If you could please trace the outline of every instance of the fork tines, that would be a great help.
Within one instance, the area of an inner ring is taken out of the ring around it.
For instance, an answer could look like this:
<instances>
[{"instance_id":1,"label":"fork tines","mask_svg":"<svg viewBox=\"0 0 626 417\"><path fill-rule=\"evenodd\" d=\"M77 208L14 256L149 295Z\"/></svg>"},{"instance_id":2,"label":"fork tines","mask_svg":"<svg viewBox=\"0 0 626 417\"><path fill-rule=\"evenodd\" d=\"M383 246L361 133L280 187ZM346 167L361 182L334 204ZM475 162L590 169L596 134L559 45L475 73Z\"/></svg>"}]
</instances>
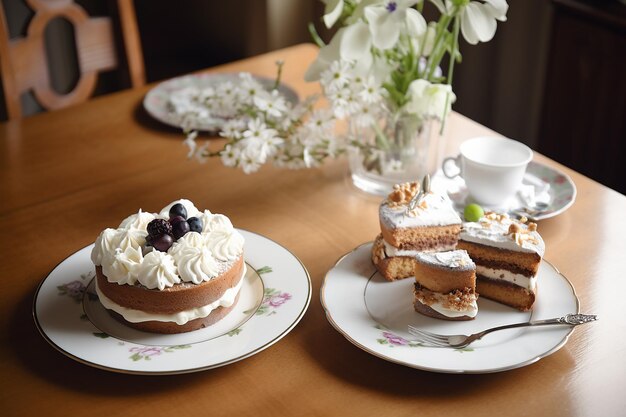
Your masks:
<instances>
[{"instance_id":1,"label":"fork tines","mask_svg":"<svg viewBox=\"0 0 626 417\"><path fill-rule=\"evenodd\" d=\"M425 331L426 330L421 330L409 324L408 329L409 333L414 336L416 341L422 343L427 343L436 346L449 346L448 337L443 335L439 335Z\"/></svg>"}]
</instances>

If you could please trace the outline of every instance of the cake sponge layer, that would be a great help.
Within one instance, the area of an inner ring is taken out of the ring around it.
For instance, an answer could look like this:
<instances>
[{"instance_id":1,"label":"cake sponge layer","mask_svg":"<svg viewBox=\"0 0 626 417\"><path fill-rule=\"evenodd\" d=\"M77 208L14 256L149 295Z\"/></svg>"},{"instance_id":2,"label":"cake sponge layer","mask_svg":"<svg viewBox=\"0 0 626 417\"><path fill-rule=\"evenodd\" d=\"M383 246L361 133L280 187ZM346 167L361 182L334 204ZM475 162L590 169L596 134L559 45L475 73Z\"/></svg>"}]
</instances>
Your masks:
<instances>
[{"instance_id":1,"label":"cake sponge layer","mask_svg":"<svg viewBox=\"0 0 626 417\"><path fill-rule=\"evenodd\" d=\"M232 305L228 307L219 307L213 310L208 316L191 320L184 324L180 325L174 322L148 321L134 323L127 321L119 314L111 310L107 311L117 320L126 325L141 331L165 334L172 334L183 333L197 330L208 327L216 323L222 319L234 309L238 302L240 293L238 293Z\"/></svg>"},{"instance_id":2,"label":"cake sponge layer","mask_svg":"<svg viewBox=\"0 0 626 417\"><path fill-rule=\"evenodd\" d=\"M171 314L204 306L220 299L229 288L235 287L242 277L244 263L242 255L237 259L229 270L211 280L198 284L186 283L176 284L169 288L162 290L146 288L140 285L121 285L109 282L99 266L96 267L97 284L100 291L108 298L117 304L126 308L159 314Z\"/></svg>"},{"instance_id":3,"label":"cake sponge layer","mask_svg":"<svg viewBox=\"0 0 626 417\"><path fill-rule=\"evenodd\" d=\"M440 250L447 250L452 249L456 246L460 232L461 226L456 224L444 226L433 226L410 228L389 228L381 221L381 230L383 238L391 245L400 248L408 248L421 251L437 249Z\"/></svg>"},{"instance_id":4,"label":"cake sponge layer","mask_svg":"<svg viewBox=\"0 0 626 417\"><path fill-rule=\"evenodd\" d=\"M402 256L386 257L382 235L378 235L374 243L372 250L372 261L380 273L386 280L391 281L412 277L414 272L415 261L414 257Z\"/></svg>"},{"instance_id":5,"label":"cake sponge layer","mask_svg":"<svg viewBox=\"0 0 626 417\"><path fill-rule=\"evenodd\" d=\"M533 306L536 296L536 291L532 291L510 283L505 281L489 279L478 275L476 287L481 296L515 308L521 311L529 311Z\"/></svg>"},{"instance_id":6,"label":"cake sponge layer","mask_svg":"<svg viewBox=\"0 0 626 417\"><path fill-rule=\"evenodd\" d=\"M467 251L472 259L476 264L493 268L507 269L530 277L536 275L538 270L541 259L539 254L531 252L520 252L484 245L477 243L460 240L457 245L457 249L463 249Z\"/></svg>"},{"instance_id":7,"label":"cake sponge layer","mask_svg":"<svg viewBox=\"0 0 626 417\"><path fill-rule=\"evenodd\" d=\"M475 288L476 282L476 278L474 269L454 269L432 265L424 262L416 261L415 264L414 274L416 282L422 287L424 287L434 292L443 293L448 293L458 289L469 288Z\"/></svg>"}]
</instances>

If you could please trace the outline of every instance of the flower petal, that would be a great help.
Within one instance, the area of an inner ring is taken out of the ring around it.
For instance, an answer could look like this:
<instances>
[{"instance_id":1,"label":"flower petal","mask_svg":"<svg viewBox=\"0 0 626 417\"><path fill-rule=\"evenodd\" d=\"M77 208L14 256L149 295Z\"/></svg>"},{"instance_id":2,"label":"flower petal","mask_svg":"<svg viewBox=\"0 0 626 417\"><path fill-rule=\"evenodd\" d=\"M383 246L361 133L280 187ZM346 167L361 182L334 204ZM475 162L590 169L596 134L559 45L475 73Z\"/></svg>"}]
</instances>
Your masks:
<instances>
[{"instance_id":1,"label":"flower petal","mask_svg":"<svg viewBox=\"0 0 626 417\"><path fill-rule=\"evenodd\" d=\"M345 28L341 28L334 36L329 44L321 48L315 61L310 65L305 74L305 80L309 82L319 80L322 72L326 70L331 64L333 62L340 59L340 54L341 40L345 32Z\"/></svg>"},{"instance_id":2,"label":"flower petal","mask_svg":"<svg viewBox=\"0 0 626 417\"><path fill-rule=\"evenodd\" d=\"M359 61L369 54L371 46L371 37L369 29L366 23L360 21L352 25L345 27L340 45L340 57L349 61Z\"/></svg>"},{"instance_id":3,"label":"flower petal","mask_svg":"<svg viewBox=\"0 0 626 417\"><path fill-rule=\"evenodd\" d=\"M471 2L464 10L461 19L461 30L464 37L470 44L475 44L479 41L486 42L492 39L496 30L497 24L494 18L490 16L490 11L486 10L485 5L475 2Z\"/></svg>"},{"instance_id":4,"label":"flower petal","mask_svg":"<svg viewBox=\"0 0 626 417\"><path fill-rule=\"evenodd\" d=\"M408 34L411 36L420 36L425 33L427 28L427 24L423 16L416 10L412 8L406 9L406 21Z\"/></svg>"},{"instance_id":5,"label":"flower petal","mask_svg":"<svg viewBox=\"0 0 626 417\"><path fill-rule=\"evenodd\" d=\"M325 8L325 13L323 17L323 20L327 28L331 28L337 21L340 18L343 11L344 4L344 0L327 0Z\"/></svg>"},{"instance_id":6,"label":"flower petal","mask_svg":"<svg viewBox=\"0 0 626 417\"><path fill-rule=\"evenodd\" d=\"M400 29L394 20L394 12L389 12L385 7L375 6L365 7L365 16L369 23L369 28L372 35L372 42L377 48L385 50L393 47L396 43L399 37Z\"/></svg>"},{"instance_id":7,"label":"flower petal","mask_svg":"<svg viewBox=\"0 0 626 417\"><path fill-rule=\"evenodd\" d=\"M492 17L498 20L503 21L507 21L506 15L509 6L505 0L484 0L485 2L484 6L490 13Z\"/></svg>"}]
</instances>

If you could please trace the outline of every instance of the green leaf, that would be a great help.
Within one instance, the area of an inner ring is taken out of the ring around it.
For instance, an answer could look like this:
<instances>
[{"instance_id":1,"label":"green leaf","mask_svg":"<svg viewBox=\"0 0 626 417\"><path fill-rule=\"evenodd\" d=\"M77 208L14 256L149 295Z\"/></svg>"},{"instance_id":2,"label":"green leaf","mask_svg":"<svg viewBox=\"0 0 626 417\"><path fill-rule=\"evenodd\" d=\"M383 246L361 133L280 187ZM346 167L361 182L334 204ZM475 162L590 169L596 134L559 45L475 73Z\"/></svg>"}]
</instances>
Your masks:
<instances>
[{"instance_id":1,"label":"green leaf","mask_svg":"<svg viewBox=\"0 0 626 417\"><path fill-rule=\"evenodd\" d=\"M268 273L273 272L271 267L269 266L264 266L256 270L257 274L261 275L264 274Z\"/></svg>"},{"instance_id":2,"label":"green leaf","mask_svg":"<svg viewBox=\"0 0 626 417\"><path fill-rule=\"evenodd\" d=\"M242 330L241 328L237 328L232 330L227 333L228 336L231 337L238 335Z\"/></svg>"}]
</instances>

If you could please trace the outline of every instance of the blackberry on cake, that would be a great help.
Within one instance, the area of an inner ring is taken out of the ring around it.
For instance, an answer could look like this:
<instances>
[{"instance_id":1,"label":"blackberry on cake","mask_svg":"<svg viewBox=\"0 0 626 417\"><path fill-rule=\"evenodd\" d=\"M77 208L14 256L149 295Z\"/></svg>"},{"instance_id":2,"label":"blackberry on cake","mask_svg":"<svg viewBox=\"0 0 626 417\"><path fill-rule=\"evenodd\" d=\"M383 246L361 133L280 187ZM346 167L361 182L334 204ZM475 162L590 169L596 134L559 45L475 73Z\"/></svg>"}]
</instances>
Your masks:
<instances>
[{"instance_id":1,"label":"blackberry on cake","mask_svg":"<svg viewBox=\"0 0 626 417\"><path fill-rule=\"evenodd\" d=\"M537 229L537 225L524 219L517 220L510 217L506 214L500 214L493 212L489 212L476 222L464 222L457 248L465 250L476 264L477 290L481 296L524 311L531 310L536 299L537 293L537 275L545 250L545 244Z\"/></svg>"},{"instance_id":2,"label":"blackberry on cake","mask_svg":"<svg viewBox=\"0 0 626 417\"><path fill-rule=\"evenodd\" d=\"M243 257L244 239L225 215L211 213L208 209L201 213L190 200L176 200L162 209L160 213L148 213L141 210L122 221L119 227L106 229L98 236L90 257L96 267L96 291L101 303L116 319L129 326L143 331L159 333L179 333L191 331L212 325L226 316L236 306L246 269Z\"/></svg>"},{"instance_id":3,"label":"blackberry on cake","mask_svg":"<svg viewBox=\"0 0 626 417\"><path fill-rule=\"evenodd\" d=\"M413 276L416 255L420 252L433 252L453 250L457 243L461 227L461 219L454 209L452 203L447 196L428 189L417 182L395 184L393 190L381 204L379 208L379 217L381 233L375 240L372 250L372 260L381 274L389 281L406 278ZM422 192L418 197L421 188Z\"/></svg>"}]
</instances>

